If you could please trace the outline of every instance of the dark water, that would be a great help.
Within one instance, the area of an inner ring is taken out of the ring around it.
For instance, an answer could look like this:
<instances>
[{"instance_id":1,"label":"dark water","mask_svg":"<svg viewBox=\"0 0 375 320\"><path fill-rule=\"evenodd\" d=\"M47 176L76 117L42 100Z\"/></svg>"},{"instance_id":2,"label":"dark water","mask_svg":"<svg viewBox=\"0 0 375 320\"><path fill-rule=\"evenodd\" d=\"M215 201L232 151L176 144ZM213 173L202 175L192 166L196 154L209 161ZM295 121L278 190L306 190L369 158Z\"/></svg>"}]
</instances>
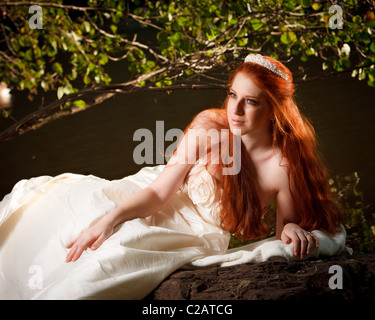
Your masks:
<instances>
[{"instance_id":1,"label":"dark water","mask_svg":"<svg viewBox=\"0 0 375 320\"><path fill-rule=\"evenodd\" d=\"M0 198L10 191L13 185L21 179L42 175L55 175L65 172L90 174L109 179L116 179L137 172L142 166L133 162L133 150L141 142L133 141L133 134L137 129L148 128L155 134L156 121L164 120L165 132L171 128L184 128L196 113L206 108L220 106L225 96L225 92L216 90L164 93L138 93L130 95L119 95L86 111L53 122L35 131L25 134L7 142L0 143ZM374 173L375 159L375 132L374 128L375 112L375 89L367 86L366 81L359 81L348 76L337 77L299 85L296 92L298 101L303 112L309 116L315 127L319 141L320 150L332 175L350 173L356 171L361 179L360 188L364 193L366 202L375 204L375 177ZM20 118L21 114L39 105L40 99L33 102L28 101L23 93L17 93L14 99L14 117ZM126 71L115 67L110 73L116 83L124 81ZM10 124L10 120L1 120L0 125ZM172 143L166 142L165 147Z\"/></svg>"}]
</instances>

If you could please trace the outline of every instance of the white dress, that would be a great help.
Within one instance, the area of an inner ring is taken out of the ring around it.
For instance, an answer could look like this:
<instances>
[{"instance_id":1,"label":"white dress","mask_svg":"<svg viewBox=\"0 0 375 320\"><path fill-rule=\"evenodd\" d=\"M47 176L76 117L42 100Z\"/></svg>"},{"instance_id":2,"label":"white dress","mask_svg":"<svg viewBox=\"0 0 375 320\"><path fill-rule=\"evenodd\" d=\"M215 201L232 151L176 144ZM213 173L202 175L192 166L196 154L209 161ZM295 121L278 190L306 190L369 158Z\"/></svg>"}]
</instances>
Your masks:
<instances>
[{"instance_id":1,"label":"white dress","mask_svg":"<svg viewBox=\"0 0 375 320\"><path fill-rule=\"evenodd\" d=\"M142 299L172 272L186 264L201 258L226 253L230 235L219 227L217 221L217 214L219 210L218 191L215 179L200 165L193 166L192 173L202 170L199 174L190 176L187 183L160 212L145 219L136 219L123 223L116 228L116 232L95 251L86 250L76 262L65 263L65 259L68 252L65 246L84 230L97 218L110 211L136 192L149 185L163 169L164 165L153 167L145 167L136 174L119 180L110 181L93 176L87 176L67 173L54 177L44 176L18 182L10 194L6 195L0 204L0 299Z\"/></svg>"}]
</instances>

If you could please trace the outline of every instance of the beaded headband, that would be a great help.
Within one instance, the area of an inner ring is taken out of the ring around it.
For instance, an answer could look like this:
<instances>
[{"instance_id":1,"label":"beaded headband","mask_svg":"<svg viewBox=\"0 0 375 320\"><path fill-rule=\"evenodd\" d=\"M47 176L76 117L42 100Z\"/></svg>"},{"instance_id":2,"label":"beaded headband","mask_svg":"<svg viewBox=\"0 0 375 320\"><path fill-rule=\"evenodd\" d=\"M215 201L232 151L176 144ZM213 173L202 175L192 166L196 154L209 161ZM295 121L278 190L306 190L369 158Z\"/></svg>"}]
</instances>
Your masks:
<instances>
[{"instance_id":1,"label":"beaded headband","mask_svg":"<svg viewBox=\"0 0 375 320\"><path fill-rule=\"evenodd\" d=\"M252 62L262 66L268 69L274 73L288 82L289 82L289 80L287 76L278 68L271 62L260 54L251 54L247 55L244 61L245 63L248 62Z\"/></svg>"}]
</instances>

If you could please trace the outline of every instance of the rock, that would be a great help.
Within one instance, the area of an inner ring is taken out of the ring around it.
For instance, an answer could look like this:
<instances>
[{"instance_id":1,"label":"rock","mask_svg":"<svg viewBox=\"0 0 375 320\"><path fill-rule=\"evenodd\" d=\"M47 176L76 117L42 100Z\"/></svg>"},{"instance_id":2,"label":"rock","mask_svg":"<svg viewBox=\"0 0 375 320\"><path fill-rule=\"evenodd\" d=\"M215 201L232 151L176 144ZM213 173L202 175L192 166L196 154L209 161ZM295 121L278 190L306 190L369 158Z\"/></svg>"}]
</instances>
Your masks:
<instances>
[{"instance_id":1,"label":"rock","mask_svg":"<svg viewBox=\"0 0 375 320\"><path fill-rule=\"evenodd\" d=\"M227 267L213 267L205 269L191 270L178 270L165 279L155 290L145 298L149 300L260 300L318 299L342 300L357 299L373 299L375 295L375 254L355 254L328 258L312 259L303 261L291 262L276 260L259 263L250 263ZM334 288L340 285L342 282L342 289Z\"/></svg>"}]
</instances>

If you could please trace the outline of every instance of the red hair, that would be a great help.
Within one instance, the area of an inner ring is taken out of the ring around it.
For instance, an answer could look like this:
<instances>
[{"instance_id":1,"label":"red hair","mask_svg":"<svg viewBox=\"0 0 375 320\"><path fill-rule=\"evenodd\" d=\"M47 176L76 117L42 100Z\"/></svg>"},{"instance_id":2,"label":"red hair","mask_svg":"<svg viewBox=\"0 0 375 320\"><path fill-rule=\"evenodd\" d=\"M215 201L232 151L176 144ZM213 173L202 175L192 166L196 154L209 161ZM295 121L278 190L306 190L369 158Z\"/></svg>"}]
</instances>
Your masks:
<instances>
[{"instance_id":1,"label":"red hair","mask_svg":"<svg viewBox=\"0 0 375 320\"><path fill-rule=\"evenodd\" d=\"M264 92L267 104L270 106L273 117L270 128L273 139L273 146L280 149L283 159L286 164L289 180L289 188L293 198L296 221L289 221L296 223L306 230L323 229L330 233L336 233L340 225L341 215L339 207L333 199L329 189L327 172L318 152L314 128L306 117L301 114L294 100L294 91L293 78L290 70L278 61L270 57L266 57L288 77L289 82L263 67L253 62L242 63L232 74L229 85L231 86L236 75L241 72L251 77ZM222 227L231 233L245 239L258 238L266 235L267 227L261 222L266 208L262 208L256 189L256 185L251 162L244 147L241 142L241 171L235 175L223 175L220 184L223 191L221 201L221 212L220 216ZM220 129L229 127L226 115L226 108L228 99L226 99L221 109L209 109L198 115L186 129L201 126L206 129L213 128ZM228 141L233 141L231 134ZM216 169L221 169L219 164Z\"/></svg>"}]
</instances>

